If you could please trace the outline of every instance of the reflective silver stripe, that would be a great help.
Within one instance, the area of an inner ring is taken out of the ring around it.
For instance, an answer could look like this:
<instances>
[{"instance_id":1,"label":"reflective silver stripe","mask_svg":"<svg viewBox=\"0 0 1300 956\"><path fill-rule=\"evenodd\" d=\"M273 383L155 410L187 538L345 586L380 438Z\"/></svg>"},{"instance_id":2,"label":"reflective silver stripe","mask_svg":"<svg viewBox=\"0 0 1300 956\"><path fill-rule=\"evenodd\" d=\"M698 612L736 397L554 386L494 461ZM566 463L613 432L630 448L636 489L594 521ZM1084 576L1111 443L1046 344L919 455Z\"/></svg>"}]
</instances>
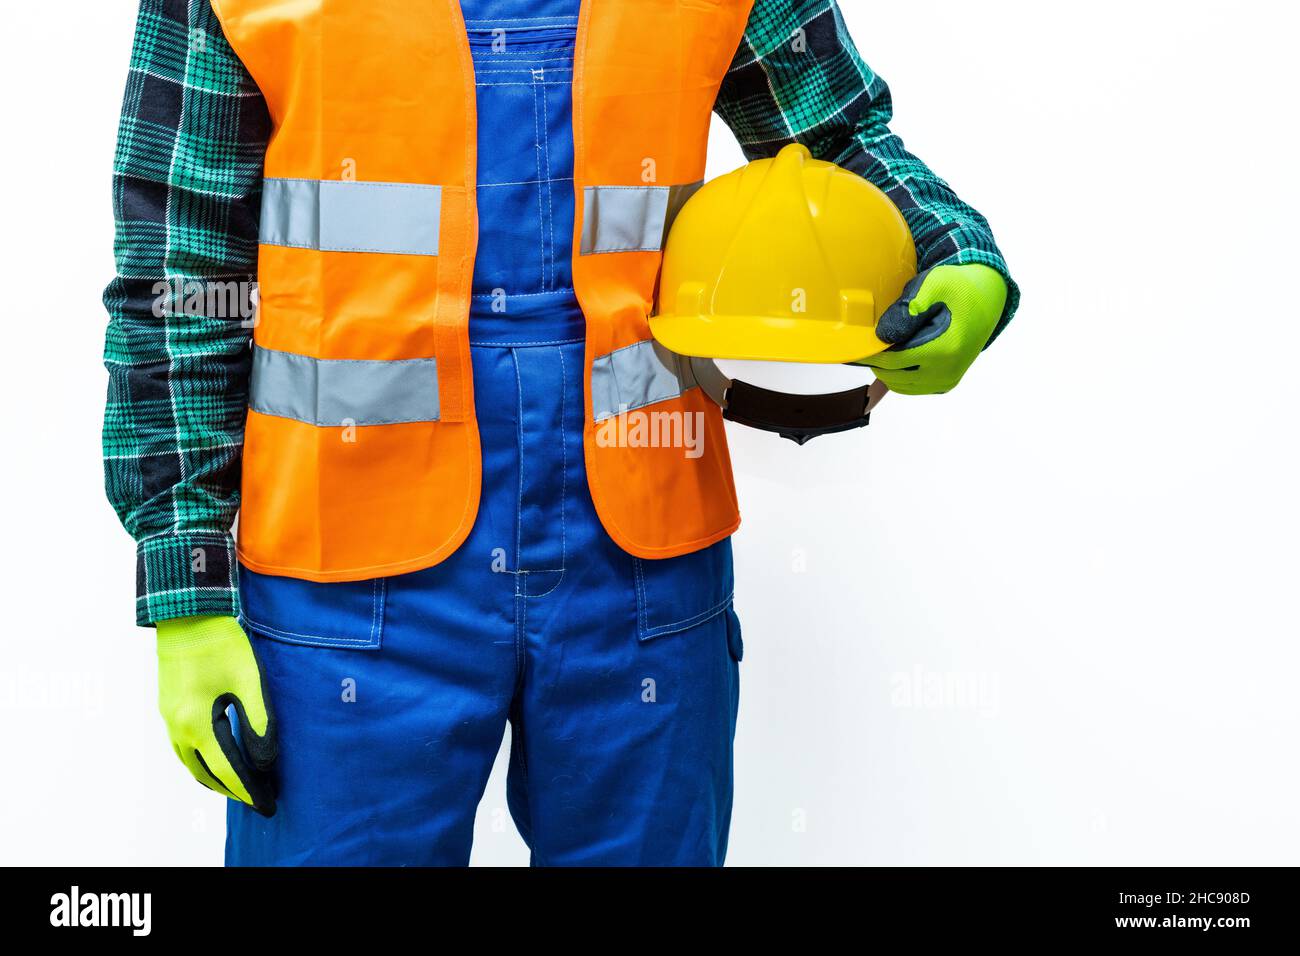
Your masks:
<instances>
[{"instance_id":1,"label":"reflective silver stripe","mask_svg":"<svg viewBox=\"0 0 1300 956\"><path fill-rule=\"evenodd\" d=\"M592 364L591 381L594 422L599 422L625 412L677 397L697 384L688 359L670 351L654 340L646 340L596 358Z\"/></svg>"},{"instance_id":2,"label":"reflective silver stripe","mask_svg":"<svg viewBox=\"0 0 1300 956\"><path fill-rule=\"evenodd\" d=\"M584 186L584 206L580 254L585 255L599 253L661 250L673 220L684 203L703 183L667 186Z\"/></svg>"},{"instance_id":3,"label":"reflective silver stripe","mask_svg":"<svg viewBox=\"0 0 1300 956\"><path fill-rule=\"evenodd\" d=\"M440 411L436 360L432 358L384 361L318 359L298 354L261 348L254 348L249 408L259 413L296 420L317 426L372 425L439 421Z\"/></svg>"},{"instance_id":4,"label":"reflective silver stripe","mask_svg":"<svg viewBox=\"0 0 1300 956\"><path fill-rule=\"evenodd\" d=\"M436 256L438 252L441 203L441 186L392 183L329 181L269 178L264 181L261 216L260 243L336 252L368 252Z\"/></svg>"}]
</instances>

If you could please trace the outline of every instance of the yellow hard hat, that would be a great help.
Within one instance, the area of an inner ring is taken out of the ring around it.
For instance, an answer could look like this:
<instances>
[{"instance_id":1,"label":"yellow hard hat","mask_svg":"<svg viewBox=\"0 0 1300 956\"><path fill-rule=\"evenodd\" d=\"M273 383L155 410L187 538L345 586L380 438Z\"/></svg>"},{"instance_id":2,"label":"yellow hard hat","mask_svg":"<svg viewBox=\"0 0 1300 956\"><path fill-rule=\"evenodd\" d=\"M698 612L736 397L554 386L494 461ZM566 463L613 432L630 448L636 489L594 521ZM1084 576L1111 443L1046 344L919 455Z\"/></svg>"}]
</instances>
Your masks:
<instances>
[{"instance_id":1,"label":"yellow hard hat","mask_svg":"<svg viewBox=\"0 0 1300 956\"><path fill-rule=\"evenodd\" d=\"M917 273L916 255L911 234L902 214L884 193L855 173L813 158L805 146L791 143L770 159L758 160L706 184L685 203L670 229L663 260L657 314L650 318L651 333L667 348L682 355L710 358L821 363L852 362L888 348L875 334L876 322Z\"/></svg>"}]
</instances>

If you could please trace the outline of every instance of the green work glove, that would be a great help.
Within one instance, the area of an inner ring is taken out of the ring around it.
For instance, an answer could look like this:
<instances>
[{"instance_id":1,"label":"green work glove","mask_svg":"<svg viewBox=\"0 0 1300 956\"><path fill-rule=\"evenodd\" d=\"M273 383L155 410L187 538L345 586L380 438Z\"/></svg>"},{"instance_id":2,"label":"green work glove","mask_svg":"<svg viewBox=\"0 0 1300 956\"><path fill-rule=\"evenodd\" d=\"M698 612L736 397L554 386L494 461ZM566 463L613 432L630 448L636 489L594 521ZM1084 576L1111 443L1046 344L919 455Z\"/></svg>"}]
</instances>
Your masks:
<instances>
[{"instance_id":1,"label":"green work glove","mask_svg":"<svg viewBox=\"0 0 1300 956\"><path fill-rule=\"evenodd\" d=\"M911 395L944 393L956 386L987 343L1002 316L1008 293L1006 281L996 270L979 264L937 266L917 276L905 289L902 297L881 316L875 333L881 340L893 343L890 349L857 363L875 369L877 377L893 391Z\"/></svg>"},{"instance_id":2,"label":"green work glove","mask_svg":"<svg viewBox=\"0 0 1300 956\"><path fill-rule=\"evenodd\" d=\"M266 817L275 813L275 794L267 772L277 756L275 722L268 703L264 679L251 643L235 617L202 616L160 621L156 626L159 669L159 704L176 754L198 781L214 791L248 804ZM233 704L240 732L238 742L226 709Z\"/></svg>"}]
</instances>

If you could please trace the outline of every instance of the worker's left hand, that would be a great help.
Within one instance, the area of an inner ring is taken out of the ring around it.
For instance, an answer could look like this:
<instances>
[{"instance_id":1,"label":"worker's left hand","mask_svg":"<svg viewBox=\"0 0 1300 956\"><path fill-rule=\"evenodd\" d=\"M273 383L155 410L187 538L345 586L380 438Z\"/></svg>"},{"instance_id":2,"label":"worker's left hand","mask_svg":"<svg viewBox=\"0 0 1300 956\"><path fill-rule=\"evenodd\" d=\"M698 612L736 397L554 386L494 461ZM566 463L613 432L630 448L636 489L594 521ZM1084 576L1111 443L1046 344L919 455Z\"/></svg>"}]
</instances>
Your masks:
<instances>
[{"instance_id":1,"label":"worker's left hand","mask_svg":"<svg viewBox=\"0 0 1300 956\"><path fill-rule=\"evenodd\" d=\"M980 264L937 266L916 277L905 289L902 297L881 316L875 332L882 341L893 343L890 349L857 363L875 369L877 377L893 391L911 395L944 393L956 386L987 343L1001 318L1008 293L1007 283L999 272Z\"/></svg>"}]
</instances>

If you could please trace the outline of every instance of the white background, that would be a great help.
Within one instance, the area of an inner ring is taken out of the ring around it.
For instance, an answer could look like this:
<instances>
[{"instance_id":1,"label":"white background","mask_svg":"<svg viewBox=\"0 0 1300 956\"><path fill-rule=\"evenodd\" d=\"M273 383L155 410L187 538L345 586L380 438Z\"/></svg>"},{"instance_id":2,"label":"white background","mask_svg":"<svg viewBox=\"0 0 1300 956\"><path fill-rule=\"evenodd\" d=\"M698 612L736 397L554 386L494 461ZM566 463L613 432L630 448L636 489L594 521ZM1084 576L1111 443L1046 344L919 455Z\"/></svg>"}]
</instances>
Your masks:
<instances>
[{"instance_id":1,"label":"white background","mask_svg":"<svg viewBox=\"0 0 1300 956\"><path fill-rule=\"evenodd\" d=\"M888 399L867 431L795 445L731 427L745 525L736 538L739 609L746 633L731 864L1297 864L1297 711L1295 363L1298 355L1294 39L1300 26L1292 6L1265 2L842 2L862 54L893 86L899 134L991 220L1025 295L1018 320L950 396ZM6 94L4 463L4 640L0 663L0 860L11 864L219 864L223 835L222 801L193 783L173 756L157 711L152 633L133 626L134 549L103 498L98 434L104 393L102 288L113 275L109 173L136 8L130 0L82 0L75 15L53 23L49 4L10 4L0 63ZM527 854L509 821L498 771L481 806L475 863L522 864ZM742 162L726 128L716 122L710 176Z\"/></svg>"}]
</instances>

